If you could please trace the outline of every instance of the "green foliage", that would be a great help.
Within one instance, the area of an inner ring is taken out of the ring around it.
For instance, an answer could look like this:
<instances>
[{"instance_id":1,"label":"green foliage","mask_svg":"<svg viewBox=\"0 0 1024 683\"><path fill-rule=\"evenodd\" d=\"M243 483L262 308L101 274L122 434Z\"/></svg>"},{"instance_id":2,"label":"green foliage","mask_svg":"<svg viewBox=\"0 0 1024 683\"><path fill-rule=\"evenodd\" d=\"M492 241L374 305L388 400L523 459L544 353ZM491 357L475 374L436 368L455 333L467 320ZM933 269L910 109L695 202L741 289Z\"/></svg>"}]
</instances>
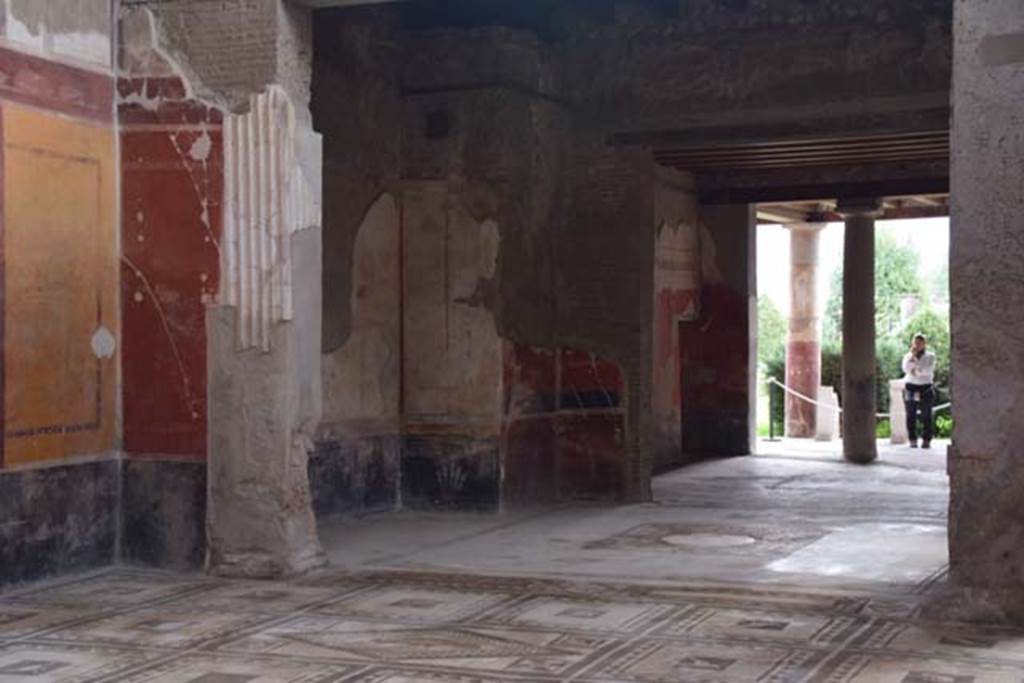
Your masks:
<instances>
[{"instance_id":1,"label":"green foliage","mask_svg":"<svg viewBox=\"0 0 1024 683\"><path fill-rule=\"evenodd\" d=\"M929 298L932 303L939 304L948 304L950 299L949 292L949 271L948 262L944 262L941 266L929 274L926 281Z\"/></svg>"},{"instance_id":2,"label":"green foliage","mask_svg":"<svg viewBox=\"0 0 1024 683\"><path fill-rule=\"evenodd\" d=\"M878 421L876 427L876 438L891 438L891 424L889 418L883 418Z\"/></svg>"},{"instance_id":3,"label":"green foliage","mask_svg":"<svg viewBox=\"0 0 1024 683\"><path fill-rule=\"evenodd\" d=\"M765 391L770 398L769 420L774 427L776 435L781 434L784 428L784 397L782 389L766 382L768 378L773 377L785 382L785 348L788 324L781 312L769 297L758 297L758 363L765 385Z\"/></svg>"},{"instance_id":4,"label":"green foliage","mask_svg":"<svg viewBox=\"0 0 1024 683\"><path fill-rule=\"evenodd\" d=\"M891 236L883 232L876 237L875 254L875 290L876 330L880 336L887 336L898 331L900 324L900 313L901 301L907 296L924 297L925 287L918 274L918 255L911 247L899 243ZM842 266L833 271L823 322L823 340L826 344L841 342L842 308Z\"/></svg>"},{"instance_id":5,"label":"green foliage","mask_svg":"<svg viewBox=\"0 0 1024 683\"><path fill-rule=\"evenodd\" d=\"M901 301L907 296L923 297L925 289L918 274L918 255L910 246L900 244L889 234L882 232L876 237L875 254L875 283L876 329L879 335L886 335L894 333L900 328L901 319L900 315Z\"/></svg>"},{"instance_id":6,"label":"green foliage","mask_svg":"<svg viewBox=\"0 0 1024 683\"><path fill-rule=\"evenodd\" d=\"M876 403L878 412L888 412L890 403L889 394L889 380L898 378L903 354L906 350L894 340L882 338L876 342ZM842 404L842 359L841 346L837 343L833 342L822 346L822 362L821 385L834 387Z\"/></svg>"},{"instance_id":7,"label":"green foliage","mask_svg":"<svg viewBox=\"0 0 1024 683\"><path fill-rule=\"evenodd\" d=\"M884 337L876 340L876 399L878 412L888 412L890 407L890 400L889 381L902 376L902 358L908 348L895 337Z\"/></svg>"},{"instance_id":8,"label":"green foliage","mask_svg":"<svg viewBox=\"0 0 1024 683\"><path fill-rule=\"evenodd\" d=\"M784 425L785 397L783 389L773 384L766 383L766 390L770 398L769 418L774 426L776 436L784 433ZM770 359L762 366L765 379L773 377L785 382L785 358L782 354L774 358Z\"/></svg>"},{"instance_id":9,"label":"green foliage","mask_svg":"<svg viewBox=\"0 0 1024 683\"><path fill-rule=\"evenodd\" d=\"M946 411L935 415L935 438L947 439L952 437L953 423L952 417Z\"/></svg>"},{"instance_id":10,"label":"green foliage","mask_svg":"<svg viewBox=\"0 0 1024 683\"><path fill-rule=\"evenodd\" d=\"M842 331L841 327L842 315L842 265L839 265L832 273L828 297L824 313L823 326L823 346L837 346L841 345Z\"/></svg>"},{"instance_id":11,"label":"green foliage","mask_svg":"<svg viewBox=\"0 0 1024 683\"><path fill-rule=\"evenodd\" d=\"M763 369L769 362L779 359L784 359L787 330L787 321L772 299L762 296L758 298L758 363Z\"/></svg>"},{"instance_id":12,"label":"green foliage","mask_svg":"<svg viewBox=\"0 0 1024 683\"><path fill-rule=\"evenodd\" d=\"M841 347L838 342L827 342L822 346L821 369L821 385L834 387L841 400L842 386L842 360Z\"/></svg>"}]
</instances>

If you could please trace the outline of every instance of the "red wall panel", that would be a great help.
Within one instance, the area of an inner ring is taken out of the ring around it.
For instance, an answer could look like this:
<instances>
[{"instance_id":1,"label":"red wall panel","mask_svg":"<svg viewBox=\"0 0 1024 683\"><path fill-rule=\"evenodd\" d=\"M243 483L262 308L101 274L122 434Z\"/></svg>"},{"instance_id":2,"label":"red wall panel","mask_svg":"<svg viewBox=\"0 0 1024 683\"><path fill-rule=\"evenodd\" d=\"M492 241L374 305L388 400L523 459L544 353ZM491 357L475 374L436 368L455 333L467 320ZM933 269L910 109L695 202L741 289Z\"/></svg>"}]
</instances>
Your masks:
<instances>
[{"instance_id":1,"label":"red wall panel","mask_svg":"<svg viewBox=\"0 0 1024 683\"><path fill-rule=\"evenodd\" d=\"M122 80L118 87L124 103L120 108L122 155L122 272L123 342L122 353L125 451L135 455L177 455L204 458L206 453L206 346L205 307L217 292L219 276L219 243L222 231L223 153L220 112L182 99L185 90L173 79Z\"/></svg>"}]
</instances>

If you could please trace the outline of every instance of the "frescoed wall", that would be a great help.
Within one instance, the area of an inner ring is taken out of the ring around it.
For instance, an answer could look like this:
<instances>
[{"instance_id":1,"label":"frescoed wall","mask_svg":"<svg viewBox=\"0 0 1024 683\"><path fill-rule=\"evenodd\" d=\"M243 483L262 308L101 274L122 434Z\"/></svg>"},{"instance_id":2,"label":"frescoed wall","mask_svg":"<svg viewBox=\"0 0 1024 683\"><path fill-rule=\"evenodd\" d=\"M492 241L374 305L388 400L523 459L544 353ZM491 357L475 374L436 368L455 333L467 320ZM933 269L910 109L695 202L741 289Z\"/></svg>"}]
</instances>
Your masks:
<instances>
[{"instance_id":1,"label":"frescoed wall","mask_svg":"<svg viewBox=\"0 0 1024 683\"><path fill-rule=\"evenodd\" d=\"M118 366L120 350L119 244L117 205L117 167L109 0L10 0L0 4L0 243L0 573L0 585L108 564L115 559L119 526Z\"/></svg>"},{"instance_id":2,"label":"frescoed wall","mask_svg":"<svg viewBox=\"0 0 1024 683\"><path fill-rule=\"evenodd\" d=\"M182 76L180 68L160 49L154 15L142 7L122 7L119 17L121 40L118 55L117 110L121 158L121 297L123 316L122 380L124 460L122 470L123 553L126 559L164 566L194 567L202 564L206 552L207 352L206 310L220 287L220 251L222 239L224 178L223 112L198 100Z\"/></svg>"},{"instance_id":3,"label":"frescoed wall","mask_svg":"<svg viewBox=\"0 0 1024 683\"><path fill-rule=\"evenodd\" d=\"M655 215L653 331L651 403L653 422L652 447L652 464L655 472L666 470L689 461L682 447L681 408L682 404L679 323L696 320L699 314L701 274L700 249L696 196L692 178L687 174L658 169L655 186Z\"/></svg>"},{"instance_id":4,"label":"frescoed wall","mask_svg":"<svg viewBox=\"0 0 1024 683\"><path fill-rule=\"evenodd\" d=\"M118 254L116 176L110 7L108 0L82 0L74 3L13 0L0 6L0 32L5 41L0 50L0 128L3 198L0 212L2 252L2 346L3 369L0 468L55 464L72 456L106 454L116 447L117 385L117 354L119 349Z\"/></svg>"},{"instance_id":5,"label":"frescoed wall","mask_svg":"<svg viewBox=\"0 0 1024 683\"><path fill-rule=\"evenodd\" d=\"M495 275L500 244L499 227L493 220L479 220L470 215L459 194L444 181L407 181L403 187L403 350L402 401L403 408L402 503L407 506L483 509L494 509L499 503L501 469L499 447L502 362L502 343L486 300L486 288Z\"/></svg>"},{"instance_id":6,"label":"frescoed wall","mask_svg":"<svg viewBox=\"0 0 1024 683\"><path fill-rule=\"evenodd\" d=\"M9 466L108 451L114 447L116 396L116 359L118 320L114 142L110 126L72 120L10 103L3 104L4 249L5 255L4 296L4 463Z\"/></svg>"},{"instance_id":7,"label":"frescoed wall","mask_svg":"<svg viewBox=\"0 0 1024 683\"><path fill-rule=\"evenodd\" d=\"M190 100L181 81L172 77L137 78L119 80L122 180L122 292L125 339L123 354L124 398L124 447L129 454L150 456L175 455L202 459L206 453L206 347L205 308L217 291L222 213L223 174L222 113Z\"/></svg>"},{"instance_id":8,"label":"frescoed wall","mask_svg":"<svg viewBox=\"0 0 1024 683\"><path fill-rule=\"evenodd\" d=\"M351 264L347 269L334 263L332 269L342 269L350 280L350 329L347 341L335 351L322 355L324 410L318 447L310 461L309 476L316 514L360 513L392 509L397 503L401 444L400 434L402 346L401 245L401 213L397 198L384 193L372 204L358 228L352 247ZM330 191L335 166L325 165L325 215L335 216L348 209L344 196Z\"/></svg>"},{"instance_id":9,"label":"frescoed wall","mask_svg":"<svg viewBox=\"0 0 1024 683\"><path fill-rule=\"evenodd\" d=\"M701 280L699 314L697 318L679 323L681 390L682 451L688 462L706 458L749 454L754 444L754 397L756 393L756 242L754 238L756 222L753 205L702 206L700 213Z\"/></svg>"},{"instance_id":10,"label":"frescoed wall","mask_svg":"<svg viewBox=\"0 0 1024 683\"><path fill-rule=\"evenodd\" d=\"M593 353L565 348L553 350L506 342L504 360L503 399L504 413L501 449L503 468L502 501L511 506L576 499L622 499L626 492L625 448L626 434L625 378L619 365Z\"/></svg>"}]
</instances>

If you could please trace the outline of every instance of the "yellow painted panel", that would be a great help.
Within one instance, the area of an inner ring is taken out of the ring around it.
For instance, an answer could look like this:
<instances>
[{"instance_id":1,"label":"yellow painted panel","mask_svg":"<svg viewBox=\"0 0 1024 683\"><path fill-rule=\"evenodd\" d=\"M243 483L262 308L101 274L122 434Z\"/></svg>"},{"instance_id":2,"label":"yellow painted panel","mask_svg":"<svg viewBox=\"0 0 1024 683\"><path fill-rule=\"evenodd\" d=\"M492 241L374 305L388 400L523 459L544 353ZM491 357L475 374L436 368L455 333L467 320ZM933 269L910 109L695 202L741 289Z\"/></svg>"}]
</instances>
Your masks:
<instances>
[{"instance_id":1,"label":"yellow painted panel","mask_svg":"<svg viewBox=\"0 0 1024 683\"><path fill-rule=\"evenodd\" d=\"M6 104L3 109L4 169L5 335L5 463L13 465L106 451L115 446L116 354L109 356L103 328L116 338L120 329L118 317L118 269L116 227L115 147L112 129Z\"/></svg>"}]
</instances>

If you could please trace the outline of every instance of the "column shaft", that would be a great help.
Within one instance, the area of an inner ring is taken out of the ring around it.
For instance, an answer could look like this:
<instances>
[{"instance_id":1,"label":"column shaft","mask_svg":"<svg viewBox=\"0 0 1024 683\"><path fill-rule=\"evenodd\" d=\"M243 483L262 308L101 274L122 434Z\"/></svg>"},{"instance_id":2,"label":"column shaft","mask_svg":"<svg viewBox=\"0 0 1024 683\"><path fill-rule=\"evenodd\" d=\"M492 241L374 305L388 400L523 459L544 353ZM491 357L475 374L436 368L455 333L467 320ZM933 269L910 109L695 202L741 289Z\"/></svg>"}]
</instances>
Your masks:
<instances>
[{"instance_id":1,"label":"column shaft","mask_svg":"<svg viewBox=\"0 0 1024 683\"><path fill-rule=\"evenodd\" d=\"M877 458L876 431L875 304L874 267L875 218L878 205L876 201L870 205L840 206L839 210L845 217L842 332L843 336L843 453L847 460L859 463L869 463Z\"/></svg>"},{"instance_id":2,"label":"column shaft","mask_svg":"<svg viewBox=\"0 0 1024 683\"><path fill-rule=\"evenodd\" d=\"M816 399L821 379L821 355L817 305L817 282L819 234L825 223L801 223L787 226L790 232L791 273L790 282L790 312L786 351L786 384L799 393ZM791 394L787 393L785 407L785 432L787 437L812 438L816 433L816 406Z\"/></svg>"}]
</instances>

